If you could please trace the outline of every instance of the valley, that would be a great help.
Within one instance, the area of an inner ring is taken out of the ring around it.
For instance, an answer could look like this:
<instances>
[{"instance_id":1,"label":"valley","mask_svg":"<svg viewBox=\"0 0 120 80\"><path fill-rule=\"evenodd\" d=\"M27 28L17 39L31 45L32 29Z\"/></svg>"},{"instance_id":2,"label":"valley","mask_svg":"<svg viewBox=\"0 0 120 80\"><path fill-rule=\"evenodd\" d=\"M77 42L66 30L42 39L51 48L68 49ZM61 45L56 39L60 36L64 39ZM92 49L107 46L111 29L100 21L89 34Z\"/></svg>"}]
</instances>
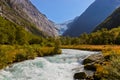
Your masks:
<instances>
[{"instance_id":1,"label":"valley","mask_svg":"<svg viewBox=\"0 0 120 80\"><path fill-rule=\"evenodd\" d=\"M83 13L73 19L66 21L62 23L57 23L51 20L44 14L38 10L31 0L0 0L0 80L75 80L79 79L90 80L119 80L120 78L119 65L120 67L120 0L96 0L90 5L86 9ZM47 10L51 12L57 13L57 12L53 10ZM58 14L54 17L59 16ZM63 14L66 15L68 14Z\"/></svg>"}]
</instances>

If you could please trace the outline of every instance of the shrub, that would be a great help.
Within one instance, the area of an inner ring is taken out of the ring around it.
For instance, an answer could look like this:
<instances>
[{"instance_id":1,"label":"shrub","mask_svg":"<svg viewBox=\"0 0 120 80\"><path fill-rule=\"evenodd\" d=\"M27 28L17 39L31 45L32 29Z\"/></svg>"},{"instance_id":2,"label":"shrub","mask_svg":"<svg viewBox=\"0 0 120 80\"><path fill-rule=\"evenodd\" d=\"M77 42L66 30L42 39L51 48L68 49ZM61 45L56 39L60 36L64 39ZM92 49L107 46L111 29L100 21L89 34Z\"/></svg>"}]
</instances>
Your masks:
<instances>
[{"instance_id":1,"label":"shrub","mask_svg":"<svg viewBox=\"0 0 120 80\"><path fill-rule=\"evenodd\" d=\"M34 59L37 55L38 56L40 57L45 56L53 55L58 54L54 51L54 47L42 47L39 45L22 45L24 46L18 45L12 45L14 46L8 45L0 45L0 69L4 68L9 65L15 62L18 62L30 59ZM59 50L58 52L60 53Z\"/></svg>"},{"instance_id":2,"label":"shrub","mask_svg":"<svg viewBox=\"0 0 120 80\"><path fill-rule=\"evenodd\" d=\"M106 74L106 79L109 80L119 80L120 78L120 55L113 54L111 57L111 60L110 65L106 66L105 67L105 68L108 72L107 76Z\"/></svg>"}]
</instances>

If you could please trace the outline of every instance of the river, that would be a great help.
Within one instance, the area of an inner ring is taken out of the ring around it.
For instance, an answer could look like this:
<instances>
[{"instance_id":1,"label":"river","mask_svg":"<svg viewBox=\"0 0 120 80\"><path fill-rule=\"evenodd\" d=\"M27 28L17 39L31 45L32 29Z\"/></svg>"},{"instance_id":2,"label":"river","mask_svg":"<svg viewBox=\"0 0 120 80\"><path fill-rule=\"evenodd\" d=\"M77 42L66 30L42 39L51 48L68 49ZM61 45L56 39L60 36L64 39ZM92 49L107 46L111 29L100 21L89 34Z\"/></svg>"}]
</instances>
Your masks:
<instances>
[{"instance_id":1,"label":"river","mask_svg":"<svg viewBox=\"0 0 120 80\"><path fill-rule=\"evenodd\" d=\"M96 54L100 52L97 52L85 51L70 49L62 49L62 54L60 55L51 56L47 57L38 57L33 60L29 60L17 63L10 66L5 69L1 70L0 73L0 80L73 80L73 76L75 72L78 72L83 70L83 65L81 63L83 60L84 59L88 56L92 54Z\"/></svg>"}]
</instances>

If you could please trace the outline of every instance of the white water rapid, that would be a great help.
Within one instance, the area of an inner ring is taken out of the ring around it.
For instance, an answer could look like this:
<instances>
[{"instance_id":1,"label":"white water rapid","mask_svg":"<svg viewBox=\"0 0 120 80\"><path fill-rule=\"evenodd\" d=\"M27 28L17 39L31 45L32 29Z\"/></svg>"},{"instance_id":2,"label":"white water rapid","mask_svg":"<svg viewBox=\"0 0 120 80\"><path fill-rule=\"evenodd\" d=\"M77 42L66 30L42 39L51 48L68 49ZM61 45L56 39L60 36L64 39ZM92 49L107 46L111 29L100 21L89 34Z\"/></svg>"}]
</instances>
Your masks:
<instances>
[{"instance_id":1,"label":"white water rapid","mask_svg":"<svg viewBox=\"0 0 120 80\"><path fill-rule=\"evenodd\" d=\"M73 80L73 76L75 72L78 72L83 70L83 66L81 64L82 60L86 57L92 54L96 54L100 52L95 52L85 51L69 49L62 49L62 53L61 55L57 55L48 57L37 57L37 58L33 60L29 60L22 62L14 64L9 67L7 67L7 68L0 71L0 80Z\"/></svg>"}]
</instances>

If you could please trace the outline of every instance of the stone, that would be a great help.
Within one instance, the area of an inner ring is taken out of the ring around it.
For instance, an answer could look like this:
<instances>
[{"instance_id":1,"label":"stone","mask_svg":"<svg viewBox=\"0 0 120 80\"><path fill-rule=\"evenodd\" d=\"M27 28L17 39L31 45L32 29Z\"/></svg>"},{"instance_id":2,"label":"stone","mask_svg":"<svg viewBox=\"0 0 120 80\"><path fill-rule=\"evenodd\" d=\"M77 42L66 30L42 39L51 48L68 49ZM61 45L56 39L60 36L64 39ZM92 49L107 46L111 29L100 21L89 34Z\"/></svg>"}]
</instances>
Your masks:
<instances>
[{"instance_id":1,"label":"stone","mask_svg":"<svg viewBox=\"0 0 120 80\"><path fill-rule=\"evenodd\" d=\"M73 77L75 79L73 80L82 79L86 79L87 76L85 72L78 72L80 73L75 73Z\"/></svg>"},{"instance_id":2,"label":"stone","mask_svg":"<svg viewBox=\"0 0 120 80\"><path fill-rule=\"evenodd\" d=\"M104 61L104 56L101 54L93 54L91 55L83 61L83 63L84 65L90 63L97 62Z\"/></svg>"},{"instance_id":3,"label":"stone","mask_svg":"<svg viewBox=\"0 0 120 80\"><path fill-rule=\"evenodd\" d=\"M96 67L95 64L86 64L84 67L85 71L86 70L96 71Z\"/></svg>"}]
</instances>

